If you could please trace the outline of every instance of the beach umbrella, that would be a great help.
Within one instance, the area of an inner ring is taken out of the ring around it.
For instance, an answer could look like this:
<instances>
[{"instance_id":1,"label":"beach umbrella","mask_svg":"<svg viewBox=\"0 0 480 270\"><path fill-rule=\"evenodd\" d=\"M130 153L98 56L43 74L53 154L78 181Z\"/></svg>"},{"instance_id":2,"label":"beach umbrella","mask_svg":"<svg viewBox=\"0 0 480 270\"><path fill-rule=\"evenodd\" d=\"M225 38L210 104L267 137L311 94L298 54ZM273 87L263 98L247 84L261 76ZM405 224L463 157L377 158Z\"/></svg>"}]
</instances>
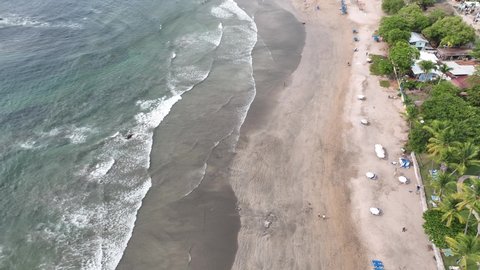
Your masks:
<instances>
[{"instance_id":1,"label":"beach umbrella","mask_svg":"<svg viewBox=\"0 0 480 270\"><path fill-rule=\"evenodd\" d=\"M357 99L360 100L364 100L367 98L363 95L357 95Z\"/></svg>"},{"instance_id":2,"label":"beach umbrella","mask_svg":"<svg viewBox=\"0 0 480 270\"><path fill-rule=\"evenodd\" d=\"M366 175L367 178L371 179L375 179L376 178L376 174L372 172L367 172Z\"/></svg>"},{"instance_id":3,"label":"beach umbrella","mask_svg":"<svg viewBox=\"0 0 480 270\"><path fill-rule=\"evenodd\" d=\"M377 157L382 159L385 158L385 151L382 145L380 144L375 144L375 152L377 156Z\"/></svg>"},{"instance_id":4,"label":"beach umbrella","mask_svg":"<svg viewBox=\"0 0 480 270\"><path fill-rule=\"evenodd\" d=\"M404 176L399 176L398 178L399 182L403 183L404 184L408 183L408 179Z\"/></svg>"},{"instance_id":5,"label":"beach umbrella","mask_svg":"<svg viewBox=\"0 0 480 270\"><path fill-rule=\"evenodd\" d=\"M370 124L368 123L370 122L366 119L362 119L360 120L361 124L366 125Z\"/></svg>"},{"instance_id":6,"label":"beach umbrella","mask_svg":"<svg viewBox=\"0 0 480 270\"><path fill-rule=\"evenodd\" d=\"M371 214L376 215L380 215L381 211L380 209L375 207L372 207L368 210L370 210Z\"/></svg>"}]
</instances>

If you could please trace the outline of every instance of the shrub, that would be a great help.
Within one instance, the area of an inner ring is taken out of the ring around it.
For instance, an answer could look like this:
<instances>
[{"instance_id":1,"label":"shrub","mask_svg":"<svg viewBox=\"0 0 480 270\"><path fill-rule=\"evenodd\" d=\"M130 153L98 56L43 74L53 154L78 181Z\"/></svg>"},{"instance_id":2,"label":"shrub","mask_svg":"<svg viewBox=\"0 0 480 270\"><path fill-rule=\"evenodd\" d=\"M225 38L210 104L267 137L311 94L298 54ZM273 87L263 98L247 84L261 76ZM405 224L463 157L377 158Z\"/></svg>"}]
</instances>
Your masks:
<instances>
[{"instance_id":1,"label":"shrub","mask_svg":"<svg viewBox=\"0 0 480 270\"><path fill-rule=\"evenodd\" d=\"M384 76L392 76L393 74L393 67L390 61L385 57L377 55L370 55L370 57L372 61L370 68L371 73L375 75Z\"/></svg>"},{"instance_id":2,"label":"shrub","mask_svg":"<svg viewBox=\"0 0 480 270\"><path fill-rule=\"evenodd\" d=\"M387 88L390 87L390 82L387 80L382 80L379 82L381 87Z\"/></svg>"},{"instance_id":3,"label":"shrub","mask_svg":"<svg viewBox=\"0 0 480 270\"><path fill-rule=\"evenodd\" d=\"M383 0L382 3L382 9L385 13L390 14L394 14L398 12L401 8L405 6L405 2L402 0Z\"/></svg>"},{"instance_id":4,"label":"shrub","mask_svg":"<svg viewBox=\"0 0 480 270\"><path fill-rule=\"evenodd\" d=\"M464 226L458 222L458 220L453 221L450 227L447 227L441 218L443 214L441 211L435 209L431 209L424 212L423 217L424 221L423 227L430 240L439 248L449 248L445 240L445 236L453 237L459 233L463 232Z\"/></svg>"},{"instance_id":5,"label":"shrub","mask_svg":"<svg viewBox=\"0 0 480 270\"><path fill-rule=\"evenodd\" d=\"M408 89L410 90L414 89L418 89L419 82L411 80L407 80L407 81L402 82L402 86L404 89Z\"/></svg>"},{"instance_id":6,"label":"shrub","mask_svg":"<svg viewBox=\"0 0 480 270\"><path fill-rule=\"evenodd\" d=\"M407 146L406 146L409 151L414 151L418 153L421 153L426 151L426 145L431 135L423 128L423 125L417 122L413 122L410 132L409 131Z\"/></svg>"}]
</instances>

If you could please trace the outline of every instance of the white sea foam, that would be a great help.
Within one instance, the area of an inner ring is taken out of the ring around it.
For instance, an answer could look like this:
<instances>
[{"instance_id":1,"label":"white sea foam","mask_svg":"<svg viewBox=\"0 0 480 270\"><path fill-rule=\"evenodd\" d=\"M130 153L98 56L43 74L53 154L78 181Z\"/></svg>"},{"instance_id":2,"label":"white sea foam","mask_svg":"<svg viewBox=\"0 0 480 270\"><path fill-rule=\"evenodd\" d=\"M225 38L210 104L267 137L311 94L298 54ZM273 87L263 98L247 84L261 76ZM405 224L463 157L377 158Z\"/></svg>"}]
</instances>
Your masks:
<instances>
[{"instance_id":1,"label":"white sea foam","mask_svg":"<svg viewBox=\"0 0 480 270\"><path fill-rule=\"evenodd\" d=\"M88 127L80 127L72 126L70 127L65 129L66 133L64 137L70 139L71 143L76 144L84 143L89 135L94 132L94 130Z\"/></svg>"},{"instance_id":2,"label":"white sea foam","mask_svg":"<svg viewBox=\"0 0 480 270\"><path fill-rule=\"evenodd\" d=\"M223 27L222 23L219 23L216 28L208 31L202 32L197 32L188 34L181 36L174 41L174 45L179 48L186 49L198 50L198 48L202 48L204 43L208 43L213 44L212 49L216 48L220 43L222 38L223 32ZM203 50L201 53L205 53Z\"/></svg>"},{"instance_id":3,"label":"white sea foam","mask_svg":"<svg viewBox=\"0 0 480 270\"><path fill-rule=\"evenodd\" d=\"M138 113L135 117L137 122L143 130L141 131L145 132L145 129L152 129L158 126L164 118L170 111L173 105L181 99L181 95L174 95L173 97L167 98L161 98L157 100L151 101L145 101L140 104L146 104L144 103L150 104L151 111Z\"/></svg>"},{"instance_id":4,"label":"white sea foam","mask_svg":"<svg viewBox=\"0 0 480 270\"><path fill-rule=\"evenodd\" d=\"M236 2L232 0L226 0L228 1L224 1L221 5L217 7L213 7L211 10L211 14L218 18L225 19L231 18L234 16L241 20L249 21L253 21L251 17L242 9L238 6Z\"/></svg>"},{"instance_id":5,"label":"white sea foam","mask_svg":"<svg viewBox=\"0 0 480 270\"><path fill-rule=\"evenodd\" d=\"M103 176L107 174L114 164L115 162L116 161L112 158L110 158L105 161L97 164L96 163L94 170L90 172L90 176L93 178L98 178Z\"/></svg>"},{"instance_id":6,"label":"white sea foam","mask_svg":"<svg viewBox=\"0 0 480 270\"><path fill-rule=\"evenodd\" d=\"M0 15L1 20L0 21L0 28L11 26L33 27L48 28L67 28L78 29L82 28L82 24L71 22L57 22L59 23L51 22L47 22L36 19L32 17L17 15L19 14L6 14L4 15Z\"/></svg>"},{"instance_id":7,"label":"white sea foam","mask_svg":"<svg viewBox=\"0 0 480 270\"><path fill-rule=\"evenodd\" d=\"M36 148L35 143L36 145L36 141L31 139L28 139L28 140L22 143L20 143L20 147L24 149L32 149Z\"/></svg>"}]
</instances>

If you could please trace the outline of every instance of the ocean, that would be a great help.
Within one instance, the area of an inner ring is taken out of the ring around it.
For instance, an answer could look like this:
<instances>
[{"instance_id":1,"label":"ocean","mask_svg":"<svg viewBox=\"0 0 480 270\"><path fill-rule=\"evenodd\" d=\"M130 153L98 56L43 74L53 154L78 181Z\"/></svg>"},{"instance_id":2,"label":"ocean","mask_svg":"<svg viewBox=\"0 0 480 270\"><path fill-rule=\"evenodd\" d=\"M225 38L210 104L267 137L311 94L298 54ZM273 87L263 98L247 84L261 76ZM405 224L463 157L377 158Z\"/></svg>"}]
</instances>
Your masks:
<instances>
[{"instance_id":1,"label":"ocean","mask_svg":"<svg viewBox=\"0 0 480 270\"><path fill-rule=\"evenodd\" d=\"M174 178L176 189L164 196L186 197L201 184L207 168L204 157L209 155L225 135L238 132L256 92L252 64L252 51L257 41L257 28L252 18L232 0L195 0L173 1L143 0L134 1L56 0L3 0L0 4L0 269L116 269L133 231L137 213L152 184L151 152L154 145L172 146L170 151L158 151L157 155L174 155L184 150L180 146L184 135L211 138L210 146L199 150L198 160L189 162L188 177ZM213 128L196 129L193 123L199 118L205 117L205 108L219 111L228 109L228 121ZM179 133L161 132L169 127L160 125L168 117L169 124L182 128ZM173 114L173 109L182 106L183 115L189 116L188 121ZM196 103L189 99L188 93L195 93L195 99ZM162 175L162 164L158 164L156 173ZM229 143L234 148L236 138ZM228 101L219 105L219 99Z\"/></svg>"}]
</instances>

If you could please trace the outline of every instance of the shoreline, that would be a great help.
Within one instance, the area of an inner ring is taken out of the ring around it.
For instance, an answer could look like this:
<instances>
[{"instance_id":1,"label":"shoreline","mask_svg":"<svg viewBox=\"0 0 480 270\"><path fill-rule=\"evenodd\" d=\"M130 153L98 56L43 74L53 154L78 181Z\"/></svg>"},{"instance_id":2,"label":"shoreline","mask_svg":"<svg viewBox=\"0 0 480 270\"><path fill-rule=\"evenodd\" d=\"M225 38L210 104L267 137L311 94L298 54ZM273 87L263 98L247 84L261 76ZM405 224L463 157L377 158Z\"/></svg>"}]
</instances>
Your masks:
<instances>
[{"instance_id":1,"label":"shoreline","mask_svg":"<svg viewBox=\"0 0 480 270\"><path fill-rule=\"evenodd\" d=\"M178 138L181 142L180 147L185 153L177 154L169 143L161 140L162 136L176 127L173 123L179 121L179 115L184 114L191 119L191 115L188 110L202 101L202 97L209 88L208 79L193 91L186 92L179 103L158 127L155 133L150 170L153 185L143 202L142 207L138 213L133 235L130 240L117 269L230 269L235 257L237 245L237 235L240 225L235 195L232 190L227 178L230 163L235 154L232 147L238 136L238 130L234 129L221 136L216 131L214 138L199 139L192 134L188 139L178 131ZM300 58L301 46L297 28L302 27L300 23L291 23L295 18L290 14L269 3L256 4L241 0L239 4L251 17L254 12L258 31L279 34L266 37L254 47L252 53L254 65L261 68L254 70L255 80L261 90L279 82L294 70ZM204 162L204 175L198 185L193 187L189 194L179 193L174 181L176 177L193 177L192 165L199 164ZM214 125L204 124L195 129L212 127L227 122L234 117L228 114L235 114L243 99L236 96L224 101L220 109L215 110L215 116L221 117ZM213 147L204 159L196 149L204 147L211 144ZM169 163L164 162L170 155L170 150L175 155ZM269 26L269 17L276 18L275 24ZM265 22L258 22L257 19L266 18ZM276 59L273 62L267 55ZM293 33L284 30L289 28Z\"/></svg>"},{"instance_id":2,"label":"shoreline","mask_svg":"<svg viewBox=\"0 0 480 270\"><path fill-rule=\"evenodd\" d=\"M355 232L355 227L349 211L350 203L348 181L356 173L343 168L352 160L344 149L344 132L347 127L343 120L343 107L348 89L350 71L346 64L352 58L353 44L344 40L351 40L351 25L347 17L340 15L339 4L335 1L322 2L318 11L316 1L296 1L291 3L279 2L305 24L307 36L299 66L284 84L279 86L267 96L258 96L254 101L243 126L230 177L230 181L239 202L241 225L238 241L239 245L233 269L349 269L364 269L369 264L363 253L363 246ZM318 218L325 213L326 219Z\"/></svg>"}]
</instances>

